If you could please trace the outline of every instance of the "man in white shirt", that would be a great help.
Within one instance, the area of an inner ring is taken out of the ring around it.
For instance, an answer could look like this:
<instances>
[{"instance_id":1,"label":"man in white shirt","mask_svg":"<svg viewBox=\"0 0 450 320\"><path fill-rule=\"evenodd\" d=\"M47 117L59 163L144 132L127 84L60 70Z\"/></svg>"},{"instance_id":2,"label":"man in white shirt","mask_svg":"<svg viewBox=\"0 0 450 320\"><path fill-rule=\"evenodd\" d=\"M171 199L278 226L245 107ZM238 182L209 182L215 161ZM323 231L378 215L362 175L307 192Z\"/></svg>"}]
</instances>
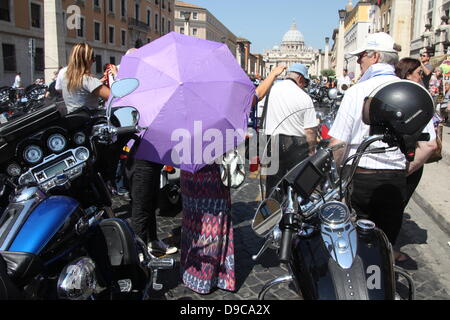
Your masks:
<instances>
[{"instance_id":1,"label":"man in white shirt","mask_svg":"<svg viewBox=\"0 0 450 320\"><path fill-rule=\"evenodd\" d=\"M343 90L342 86L345 85L349 88L351 83L351 80L349 76L348 75L348 70L346 69L343 70L343 74L342 76L338 78L337 85L338 89L341 94L342 94L347 90Z\"/></svg>"},{"instance_id":2,"label":"man in white shirt","mask_svg":"<svg viewBox=\"0 0 450 320\"><path fill-rule=\"evenodd\" d=\"M21 72L18 72L15 77L15 80L12 86L12 88L16 88L14 89L20 88L22 87L21 78Z\"/></svg>"},{"instance_id":3,"label":"man in white shirt","mask_svg":"<svg viewBox=\"0 0 450 320\"><path fill-rule=\"evenodd\" d=\"M406 197L406 180L407 172L405 155L398 149L394 151L378 154L373 154L362 157L353 180L351 203L359 218L363 218L371 220L381 229L385 232L390 242L394 245L401 228L404 204ZM330 146L345 143L345 147L335 152L335 159L338 165L342 164L344 157L353 155L365 136L368 136L370 127L362 122L362 110L365 98L369 96L373 90L385 83L397 80L394 67L398 60L398 54L394 47L394 40L387 33L369 34L363 46L350 54L358 57L358 64L360 64L362 76L359 83L348 89L343 99L334 123L329 133L332 138ZM387 145L381 142L371 144L371 148L387 147ZM416 161L424 161L422 156L411 163L410 168L417 168ZM400 257L400 252L395 252L396 259ZM432 135L430 140L436 139Z\"/></svg>"},{"instance_id":4,"label":"man in white shirt","mask_svg":"<svg viewBox=\"0 0 450 320\"><path fill-rule=\"evenodd\" d=\"M307 67L302 64L294 64L287 71L287 75L285 80L277 82L272 88L268 98L268 106L265 129L265 134L270 135L275 142L271 155L272 163L275 159L279 161L279 168L277 174L267 176L266 190L268 195L271 190L290 169L297 164L310 155L314 154L316 143L316 128L318 124L316 113L312 100L307 93L303 90L306 86L309 79Z\"/></svg>"}]
</instances>

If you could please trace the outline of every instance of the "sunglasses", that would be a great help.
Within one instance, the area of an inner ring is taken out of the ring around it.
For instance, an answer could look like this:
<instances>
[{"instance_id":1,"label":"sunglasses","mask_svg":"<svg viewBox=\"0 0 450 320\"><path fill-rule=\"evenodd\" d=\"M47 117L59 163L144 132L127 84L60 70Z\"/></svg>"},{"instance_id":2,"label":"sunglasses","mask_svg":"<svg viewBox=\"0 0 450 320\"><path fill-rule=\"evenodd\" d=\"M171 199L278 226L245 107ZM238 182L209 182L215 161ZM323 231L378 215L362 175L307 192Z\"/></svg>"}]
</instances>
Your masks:
<instances>
[{"instance_id":1,"label":"sunglasses","mask_svg":"<svg viewBox=\"0 0 450 320\"><path fill-rule=\"evenodd\" d=\"M359 58L357 60L359 61L364 57L368 55L369 54L365 51L356 56Z\"/></svg>"},{"instance_id":2,"label":"sunglasses","mask_svg":"<svg viewBox=\"0 0 450 320\"><path fill-rule=\"evenodd\" d=\"M419 56L424 57L428 57L428 55L426 54L422 54Z\"/></svg>"}]
</instances>

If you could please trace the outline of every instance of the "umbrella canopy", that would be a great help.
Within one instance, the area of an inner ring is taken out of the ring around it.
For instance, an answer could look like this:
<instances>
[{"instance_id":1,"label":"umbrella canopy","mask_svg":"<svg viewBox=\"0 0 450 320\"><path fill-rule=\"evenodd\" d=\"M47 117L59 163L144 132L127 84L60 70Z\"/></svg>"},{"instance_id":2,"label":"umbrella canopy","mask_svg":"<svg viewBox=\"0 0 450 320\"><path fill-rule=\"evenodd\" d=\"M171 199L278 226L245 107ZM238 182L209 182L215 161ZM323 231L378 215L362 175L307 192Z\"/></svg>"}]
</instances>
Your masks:
<instances>
[{"instance_id":1,"label":"umbrella canopy","mask_svg":"<svg viewBox=\"0 0 450 320\"><path fill-rule=\"evenodd\" d=\"M143 136L135 157L141 159L174 166L190 172L195 172L219 157L224 153L234 148L244 140L247 127L247 120L255 93L255 87L240 66L225 44L200 39L172 32L122 58L118 78L137 78L140 83L139 88L131 94L115 101L114 106L130 105L139 110L141 117L139 125L148 127Z\"/></svg>"}]
</instances>

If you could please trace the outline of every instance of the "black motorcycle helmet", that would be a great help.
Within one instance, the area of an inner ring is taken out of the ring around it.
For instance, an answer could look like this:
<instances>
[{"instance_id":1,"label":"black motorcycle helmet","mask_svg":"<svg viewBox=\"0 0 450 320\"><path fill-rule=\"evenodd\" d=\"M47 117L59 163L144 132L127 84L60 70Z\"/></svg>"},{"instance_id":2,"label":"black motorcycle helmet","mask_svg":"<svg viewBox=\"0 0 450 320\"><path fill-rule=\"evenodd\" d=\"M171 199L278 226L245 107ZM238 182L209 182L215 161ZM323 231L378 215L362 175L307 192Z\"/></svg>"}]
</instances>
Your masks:
<instances>
[{"instance_id":1,"label":"black motorcycle helmet","mask_svg":"<svg viewBox=\"0 0 450 320\"><path fill-rule=\"evenodd\" d=\"M433 99L429 92L421 85L415 82L407 80L398 80L386 83L380 86L371 93L366 99L363 110L363 120L365 124L370 125L370 134L386 134L386 138L385 142L392 146L398 146L405 155L408 161L412 161L414 159L416 144L418 140L428 140L421 137L422 132L431 119L434 113L434 104Z\"/></svg>"}]
</instances>

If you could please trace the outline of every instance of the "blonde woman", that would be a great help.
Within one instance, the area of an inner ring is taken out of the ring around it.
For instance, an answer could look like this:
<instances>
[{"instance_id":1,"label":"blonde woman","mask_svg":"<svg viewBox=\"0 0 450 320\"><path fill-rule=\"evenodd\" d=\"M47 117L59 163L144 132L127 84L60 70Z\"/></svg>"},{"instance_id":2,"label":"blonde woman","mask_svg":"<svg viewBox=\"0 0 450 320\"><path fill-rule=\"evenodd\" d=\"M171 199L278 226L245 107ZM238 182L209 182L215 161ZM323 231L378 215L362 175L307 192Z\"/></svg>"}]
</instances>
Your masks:
<instances>
[{"instance_id":1,"label":"blonde woman","mask_svg":"<svg viewBox=\"0 0 450 320\"><path fill-rule=\"evenodd\" d=\"M64 101L66 105L68 113L71 113L84 106L95 109L98 109L98 99L99 97L106 101L109 97L110 93L110 89L103 84L102 80L95 78L91 72L91 67L95 60L94 52L92 47L86 43L81 43L74 45L69 59L69 63L62 79L61 87Z\"/></svg>"}]
</instances>

